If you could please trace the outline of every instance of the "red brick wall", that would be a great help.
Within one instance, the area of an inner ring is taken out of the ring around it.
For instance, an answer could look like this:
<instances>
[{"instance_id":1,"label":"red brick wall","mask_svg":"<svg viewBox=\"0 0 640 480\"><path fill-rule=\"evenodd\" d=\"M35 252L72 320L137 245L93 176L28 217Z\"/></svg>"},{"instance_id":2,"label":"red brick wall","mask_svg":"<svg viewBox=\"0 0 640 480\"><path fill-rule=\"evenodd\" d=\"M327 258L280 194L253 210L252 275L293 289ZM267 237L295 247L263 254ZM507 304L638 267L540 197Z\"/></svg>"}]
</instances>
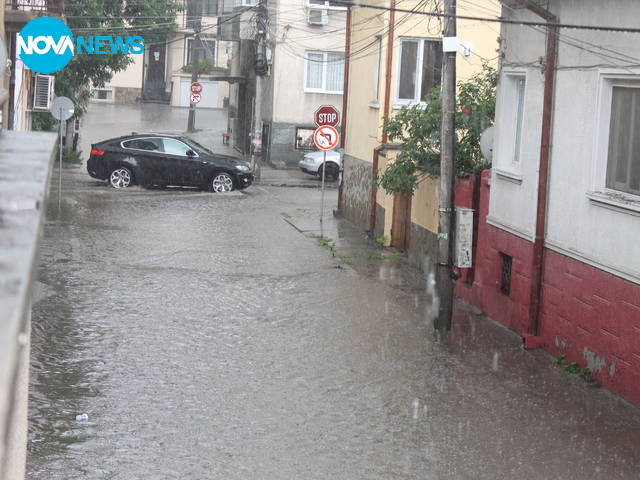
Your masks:
<instances>
[{"instance_id":1,"label":"red brick wall","mask_svg":"<svg viewBox=\"0 0 640 480\"><path fill-rule=\"evenodd\" d=\"M565 354L568 362L576 361L583 368L589 367L604 386L613 390L640 406L640 286L624 279L556 252L546 249L541 314L541 334L545 349L554 355Z\"/></svg>"},{"instance_id":2,"label":"red brick wall","mask_svg":"<svg viewBox=\"0 0 640 480\"><path fill-rule=\"evenodd\" d=\"M541 346L554 356L565 354L567 362L578 362L580 369L589 367L604 386L618 393L640 407L640 285L631 282L556 252L545 249L541 305L540 334ZM533 244L522 238L487 224L490 171L484 171L482 178L480 195L478 237L473 285L467 284L467 271L455 286L455 294L503 325L521 335L527 334L529 314ZM513 257L510 296L500 292L502 260L501 252ZM456 205L469 207L474 183L465 179L456 183Z\"/></svg>"}]
</instances>

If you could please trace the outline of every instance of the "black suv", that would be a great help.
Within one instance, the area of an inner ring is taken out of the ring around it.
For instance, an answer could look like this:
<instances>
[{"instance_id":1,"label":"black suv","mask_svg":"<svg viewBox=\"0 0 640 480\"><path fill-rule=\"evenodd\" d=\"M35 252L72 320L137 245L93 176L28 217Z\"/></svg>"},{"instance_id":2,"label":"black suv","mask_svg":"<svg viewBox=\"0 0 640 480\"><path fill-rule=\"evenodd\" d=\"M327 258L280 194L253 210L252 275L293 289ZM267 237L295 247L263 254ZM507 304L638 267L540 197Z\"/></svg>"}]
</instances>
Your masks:
<instances>
[{"instance_id":1,"label":"black suv","mask_svg":"<svg viewBox=\"0 0 640 480\"><path fill-rule=\"evenodd\" d=\"M236 189L244 189L252 184L254 176L250 166L233 157L214 153L193 140L183 136L166 134L135 134L103 141L92 145L90 157L87 163L87 171L91 177L108 181L113 188L123 188L136 184L142 186L182 186L197 187L216 192L226 192Z\"/></svg>"}]
</instances>

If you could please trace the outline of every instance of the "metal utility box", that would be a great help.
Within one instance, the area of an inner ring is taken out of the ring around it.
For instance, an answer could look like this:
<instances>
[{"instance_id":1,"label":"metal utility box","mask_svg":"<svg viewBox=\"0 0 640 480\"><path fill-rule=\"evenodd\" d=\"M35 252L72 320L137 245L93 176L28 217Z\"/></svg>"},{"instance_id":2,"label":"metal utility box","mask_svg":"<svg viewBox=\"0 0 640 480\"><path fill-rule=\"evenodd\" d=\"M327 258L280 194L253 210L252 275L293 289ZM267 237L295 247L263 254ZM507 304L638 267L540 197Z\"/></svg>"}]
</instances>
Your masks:
<instances>
[{"instance_id":1,"label":"metal utility box","mask_svg":"<svg viewBox=\"0 0 640 480\"><path fill-rule=\"evenodd\" d=\"M461 268L470 268L472 264L473 225L474 211L471 209L463 207L456 207L456 223L455 236L454 259L454 264Z\"/></svg>"}]
</instances>

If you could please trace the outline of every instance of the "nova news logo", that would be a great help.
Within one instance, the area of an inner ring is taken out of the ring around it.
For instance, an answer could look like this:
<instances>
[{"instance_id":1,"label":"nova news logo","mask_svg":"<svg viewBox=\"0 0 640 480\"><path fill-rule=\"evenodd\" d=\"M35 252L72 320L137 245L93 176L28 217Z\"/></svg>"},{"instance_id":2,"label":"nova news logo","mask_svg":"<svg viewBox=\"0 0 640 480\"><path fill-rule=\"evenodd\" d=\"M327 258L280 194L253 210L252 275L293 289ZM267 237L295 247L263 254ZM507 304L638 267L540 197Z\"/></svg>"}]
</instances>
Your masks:
<instances>
[{"instance_id":1,"label":"nova news logo","mask_svg":"<svg viewBox=\"0 0 640 480\"><path fill-rule=\"evenodd\" d=\"M80 54L96 54L123 53L142 54L144 50L144 39L139 36L124 37L96 36L83 37L78 36L75 42L71 30L62 21L48 17L40 17L31 21L24 26L18 35L17 40L18 55L25 65L33 71L44 74L56 72L66 66L75 53Z\"/></svg>"}]
</instances>

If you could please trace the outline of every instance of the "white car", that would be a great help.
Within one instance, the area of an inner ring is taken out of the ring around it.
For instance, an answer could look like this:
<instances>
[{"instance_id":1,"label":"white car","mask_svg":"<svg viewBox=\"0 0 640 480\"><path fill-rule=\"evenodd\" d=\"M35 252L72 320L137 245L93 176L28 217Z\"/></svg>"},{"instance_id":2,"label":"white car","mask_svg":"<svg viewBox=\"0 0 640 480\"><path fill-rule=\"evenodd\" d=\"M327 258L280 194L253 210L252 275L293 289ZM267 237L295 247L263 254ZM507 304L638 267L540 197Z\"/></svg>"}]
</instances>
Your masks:
<instances>
[{"instance_id":1,"label":"white car","mask_svg":"<svg viewBox=\"0 0 640 480\"><path fill-rule=\"evenodd\" d=\"M319 176L321 178L322 174L325 151L315 151L305 154L299 163L299 166L302 171L306 173ZM336 181L339 177L342 161L340 153L334 150L326 151L326 157L325 180L329 182Z\"/></svg>"}]
</instances>

